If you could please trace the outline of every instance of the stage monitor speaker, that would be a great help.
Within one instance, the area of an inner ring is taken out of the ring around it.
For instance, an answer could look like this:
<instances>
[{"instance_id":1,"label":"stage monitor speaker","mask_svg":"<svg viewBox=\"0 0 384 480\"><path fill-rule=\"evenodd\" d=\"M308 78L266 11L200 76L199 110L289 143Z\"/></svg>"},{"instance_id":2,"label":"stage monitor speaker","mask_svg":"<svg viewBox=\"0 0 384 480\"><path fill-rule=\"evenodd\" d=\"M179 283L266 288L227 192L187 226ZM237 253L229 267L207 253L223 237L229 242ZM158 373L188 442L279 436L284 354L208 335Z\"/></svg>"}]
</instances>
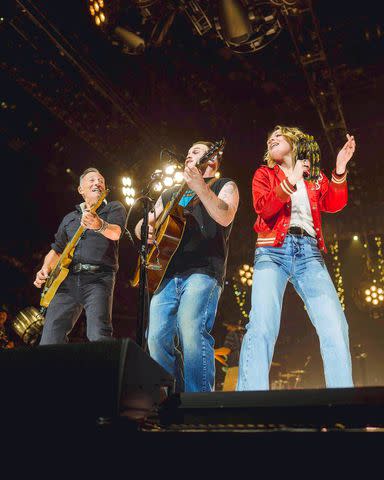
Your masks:
<instances>
[{"instance_id":1,"label":"stage monitor speaker","mask_svg":"<svg viewBox=\"0 0 384 480\"><path fill-rule=\"evenodd\" d=\"M360 387L358 388L342 388L324 389L261 391L194 393L184 393L171 395L160 407L160 422L166 427L181 425L193 428L228 428L228 426L249 429L283 426L310 428L333 427L338 426L342 428L358 428L370 426L384 427L384 387Z\"/></svg>"},{"instance_id":2,"label":"stage monitor speaker","mask_svg":"<svg viewBox=\"0 0 384 480\"><path fill-rule=\"evenodd\" d=\"M174 379L132 340L124 339L105 342L77 343L72 344L29 347L0 351L0 375L1 387L0 404L3 418L10 425L46 425L51 422L62 425L75 422L79 424L92 424L98 421L123 416L138 420L153 412L168 393L173 392Z\"/></svg>"}]
</instances>

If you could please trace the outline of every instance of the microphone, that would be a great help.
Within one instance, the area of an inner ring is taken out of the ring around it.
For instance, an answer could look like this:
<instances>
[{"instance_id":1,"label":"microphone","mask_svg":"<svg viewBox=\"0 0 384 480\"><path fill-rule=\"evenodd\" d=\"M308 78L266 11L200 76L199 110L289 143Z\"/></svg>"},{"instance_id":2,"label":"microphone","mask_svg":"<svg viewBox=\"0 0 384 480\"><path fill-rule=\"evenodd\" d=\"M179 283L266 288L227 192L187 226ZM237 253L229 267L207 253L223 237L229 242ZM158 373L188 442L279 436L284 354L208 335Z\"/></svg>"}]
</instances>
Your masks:
<instances>
[{"instance_id":1,"label":"microphone","mask_svg":"<svg viewBox=\"0 0 384 480\"><path fill-rule=\"evenodd\" d=\"M164 148L166 149L162 149L162 153L166 153L170 156L174 158L179 162L183 164L184 164L185 160L185 157L176 153L171 151L171 150Z\"/></svg>"}]
</instances>

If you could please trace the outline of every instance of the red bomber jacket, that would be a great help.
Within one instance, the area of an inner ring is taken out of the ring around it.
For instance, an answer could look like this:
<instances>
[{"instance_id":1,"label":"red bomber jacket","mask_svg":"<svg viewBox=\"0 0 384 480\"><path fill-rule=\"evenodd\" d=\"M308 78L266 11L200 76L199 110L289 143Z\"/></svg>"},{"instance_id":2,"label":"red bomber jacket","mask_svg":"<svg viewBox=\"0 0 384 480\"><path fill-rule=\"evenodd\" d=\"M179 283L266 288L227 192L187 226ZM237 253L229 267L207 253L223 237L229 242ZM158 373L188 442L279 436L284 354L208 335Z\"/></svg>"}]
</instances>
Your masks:
<instances>
[{"instance_id":1,"label":"red bomber jacket","mask_svg":"<svg viewBox=\"0 0 384 480\"><path fill-rule=\"evenodd\" d=\"M274 167L263 166L257 169L254 175L252 184L253 204L258 216L253 228L257 234L256 247L269 246L282 246L289 228L291 213L291 200L290 195L296 191L296 187L289 182L285 174L279 166L275 165ZM319 249L326 252L321 223L321 211L332 213L342 210L347 203L348 194L346 178L347 172L342 175L337 175L334 169L331 182L322 172L316 182L309 182L305 181L315 230Z\"/></svg>"}]
</instances>

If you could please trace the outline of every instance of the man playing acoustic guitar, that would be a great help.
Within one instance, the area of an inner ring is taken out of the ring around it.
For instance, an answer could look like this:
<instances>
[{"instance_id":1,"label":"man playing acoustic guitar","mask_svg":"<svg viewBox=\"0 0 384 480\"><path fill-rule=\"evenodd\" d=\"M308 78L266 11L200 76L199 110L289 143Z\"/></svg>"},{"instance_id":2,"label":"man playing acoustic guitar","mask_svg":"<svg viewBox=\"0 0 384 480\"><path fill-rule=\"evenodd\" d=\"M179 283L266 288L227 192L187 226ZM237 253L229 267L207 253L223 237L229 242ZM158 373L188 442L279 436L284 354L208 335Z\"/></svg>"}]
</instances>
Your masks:
<instances>
[{"instance_id":1,"label":"man playing acoustic guitar","mask_svg":"<svg viewBox=\"0 0 384 480\"><path fill-rule=\"evenodd\" d=\"M84 308L87 320L87 336L90 341L107 340L112 337L112 307L115 278L118 267L118 254L119 240L125 226L126 210L119 201L103 202L95 213L92 209L106 189L104 178L96 168L87 168L81 176L78 191L85 201L64 217L55 236L55 240L44 260L42 268L37 272L34 285L40 289L59 260L66 246L81 226L85 229L76 246L68 274L57 290L47 309L40 345L65 343L69 333Z\"/></svg>"},{"instance_id":2,"label":"man playing acoustic guitar","mask_svg":"<svg viewBox=\"0 0 384 480\"><path fill-rule=\"evenodd\" d=\"M198 141L190 148L185 161L184 178L189 188L179 202L183 209L186 222L184 232L179 245L171 259L161 283L152 297L150 305L148 337L149 355L176 378L176 388L181 385L180 377L184 375L184 391L189 392L213 391L215 374L214 361L214 340L210 333L213 327L220 295L223 287L228 253L228 243L233 221L238 207L239 195L236 184L228 178L215 179L220 160L216 155L205 164L197 166L214 144L210 142ZM156 221L179 187L174 187L162 193L155 205L155 212L149 214L149 244L154 240L154 228ZM179 372L174 339L177 338L183 354L183 372ZM140 238L142 219L135 227L136 236Z\"/></svg>"}]
</instances>

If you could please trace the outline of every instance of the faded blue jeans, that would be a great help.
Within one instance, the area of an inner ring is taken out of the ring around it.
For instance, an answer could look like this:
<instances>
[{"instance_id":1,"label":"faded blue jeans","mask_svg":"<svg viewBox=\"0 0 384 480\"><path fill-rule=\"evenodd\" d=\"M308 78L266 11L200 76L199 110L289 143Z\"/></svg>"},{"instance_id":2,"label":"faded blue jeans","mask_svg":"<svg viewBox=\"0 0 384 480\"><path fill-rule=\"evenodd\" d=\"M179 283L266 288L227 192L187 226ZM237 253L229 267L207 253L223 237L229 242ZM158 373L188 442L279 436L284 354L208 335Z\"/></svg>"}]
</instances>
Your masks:
<instances>
[{"instance_id":1,"label":"faded blue jeans","mask_svg":"<svg viewBox=\"0 0 384 480\"><path fill-rule=\"evenodd\" d=\"M148 337L148 346L151 357L177 379L179 375L177 358L175 352L175 338L178 338L183 354L184 372L184 391L189 392L208 392L214 389L215 368L214 361L214 340L210 333L213 327L219 299L221 292L221 287L216 279L204 274L194 273L187 276L177 276L164 279L158 292L153 295L150 306Z\"/></svg>"},{"instance_id":2,"label":"faded blue jeans","mask_svg":"<svg viewBox=\"0 0 384 480\"><path fill-rule=\"evenodd\" d=\"M252 293L252 307L241 349L237 390L269 390L269 372L279 331L283 297L287 282L290 281L304 302L311 321L318 334L326 384L327 387L353 387L351 360L348 333L348 325L333 283L330 277L315 238L288 234L282 247L261 247L256 249L255 256Z\"/></svg>"}]
</instances>

